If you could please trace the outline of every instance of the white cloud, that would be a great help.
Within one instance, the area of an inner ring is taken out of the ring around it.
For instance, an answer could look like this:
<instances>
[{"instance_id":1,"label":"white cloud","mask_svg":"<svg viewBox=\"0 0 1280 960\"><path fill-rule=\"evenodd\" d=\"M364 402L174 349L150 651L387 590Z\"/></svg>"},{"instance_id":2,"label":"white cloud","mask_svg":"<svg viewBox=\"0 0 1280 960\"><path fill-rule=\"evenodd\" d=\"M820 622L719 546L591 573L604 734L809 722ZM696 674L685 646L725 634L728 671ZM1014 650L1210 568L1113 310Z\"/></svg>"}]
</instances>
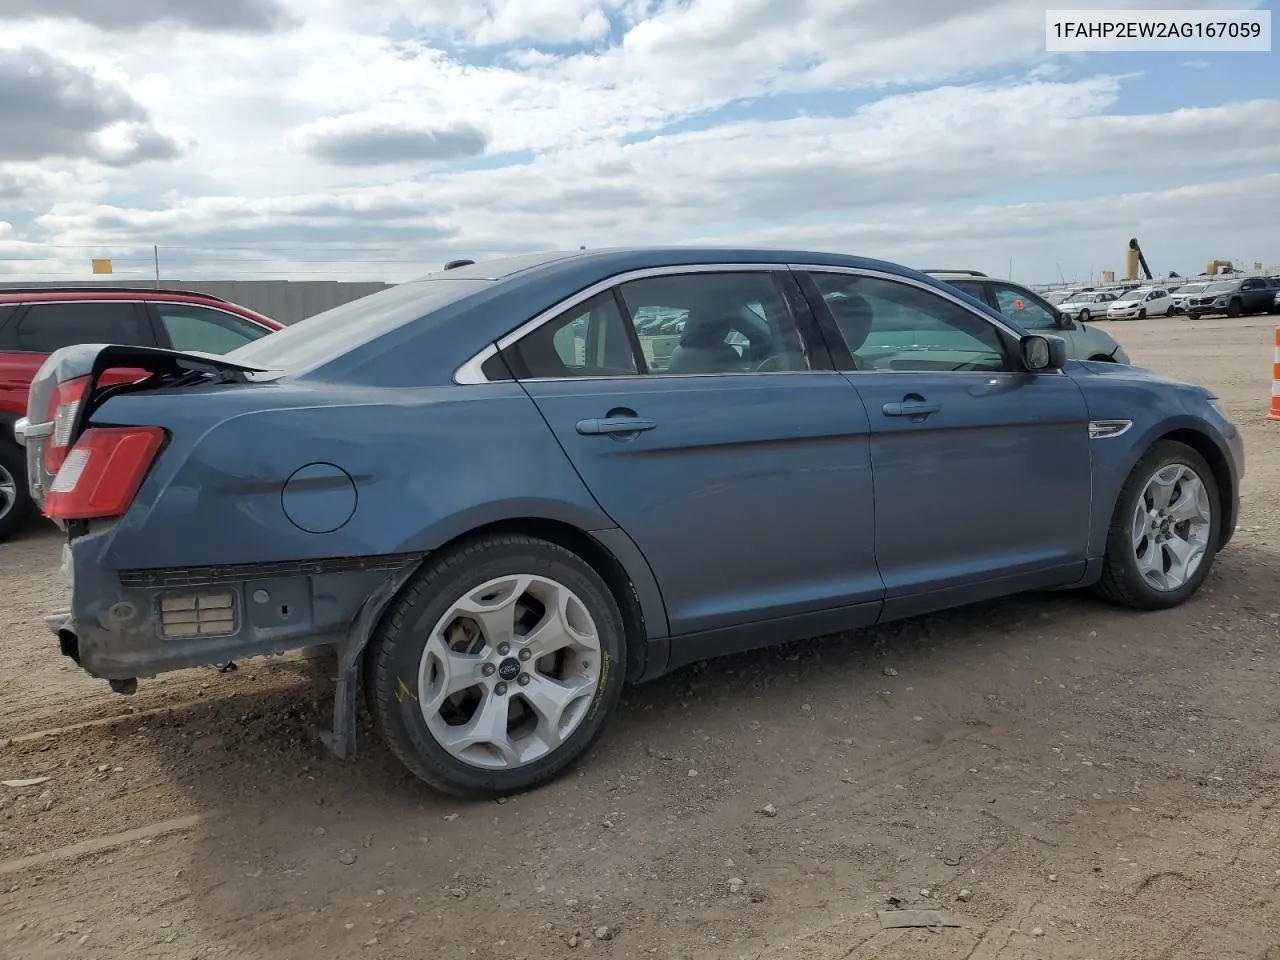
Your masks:
<instances>
[{"instance_id":1,"label":"white cloud","mask_svg":"<svg viewBox=\"0 0 1280 960\"><path fill-rule=\"evenodd\" d=\"M186 269L226 274L412 275L448 257L534 247L784 236L882 257L923 242L953 244L928 260L986 256L1001 244L1034 254L1027 271L1095 258L1102 239L1052 228L1033 241L1019 231L1026 201L1048 196L1067 205L1142 194L1191 209L1181 189L1208 190L1280 168L1280 104L1264 90L1237 92L1256 98L1209 108L1132 115L1126 76L1089 75L1087 58L1044 56L1043 3L1020 0L395 0L239 0L216 17L182 0L135 0L105 13L78 0L61 0L37 17L29 0L0 0L0 28L9 47L75 52L74 68L111 95L94 98L76 148L0 162L0 202L14 233L5 242L44 254L49 270L110 254L144 264L154 242ZM1240 234L1225 218L1169 242L1177 257L1208 258L1200 248ZM1206 0L1162 0L1165 6L1207 6ZM1096 6L1147 6L1140 0L1109 0ZM1230 143L1229 151L1188 146ZM1075 208L1049 205L1055 217Z\"/></svg>"}]
</instances>

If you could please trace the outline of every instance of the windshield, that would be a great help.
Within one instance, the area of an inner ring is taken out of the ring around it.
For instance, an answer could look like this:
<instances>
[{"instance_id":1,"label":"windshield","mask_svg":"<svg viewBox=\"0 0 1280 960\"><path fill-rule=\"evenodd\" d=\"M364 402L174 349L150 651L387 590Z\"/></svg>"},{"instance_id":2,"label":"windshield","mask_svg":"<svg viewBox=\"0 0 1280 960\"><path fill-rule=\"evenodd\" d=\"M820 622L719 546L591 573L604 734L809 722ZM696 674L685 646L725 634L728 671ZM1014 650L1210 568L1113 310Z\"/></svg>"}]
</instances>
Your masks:
<instances>
[{"instance_id":1,"label":"windshield","mask_svg":"<svg viewBox=\"0 0 1280 960\"><path fill-rule=\"evenodd\" d=\"M1219 281L1208 285L1204 290L1205 293L1224 293L1233 291L1237 285L1237 281Z\"/></svg>"},{"instance_id":2,"label":"windshield","mask_svg":"<svg viewBox=\"0 0 1280 960\"><path fill-rule=\"evenodd\" d=\"M1181 294L1193 294L1198 293L1206 289L1210 285L1206 282L1200 282L1196 283L1190 283L1179 287L1177 292Z\"/></svg>"},{"instance_id":3,"label":"windshield","mask_svg":"<svg viewBox=\"0 0 1280 960\"><path fill-rule=\"evenodd\" d=\"M1127 301L1132 300L1138 300L1147 296L1153 288L1147 288L1143 287L1129 291L1121 295L1120 299Z\"/></svg>"},{"instance_id":4,"label":"windshield","mask_svg":"<svg viewBox=\"0 0 1280 960\"><path fill-rule=\"evenodd\" d=\"M442 278L408 282L358 299L312 316L228 353L227 358L247 365L279 370L313 369L420 317L488 286L488 280Z\"/></svg>"}]
</instances>

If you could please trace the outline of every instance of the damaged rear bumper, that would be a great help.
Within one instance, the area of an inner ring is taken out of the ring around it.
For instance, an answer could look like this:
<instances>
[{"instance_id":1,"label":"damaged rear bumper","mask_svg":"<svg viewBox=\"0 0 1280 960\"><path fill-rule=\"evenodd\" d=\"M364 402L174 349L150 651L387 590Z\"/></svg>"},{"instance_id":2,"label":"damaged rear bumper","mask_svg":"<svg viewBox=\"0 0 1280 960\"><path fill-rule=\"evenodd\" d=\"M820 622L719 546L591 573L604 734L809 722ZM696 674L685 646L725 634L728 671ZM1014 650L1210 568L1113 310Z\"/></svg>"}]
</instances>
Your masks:
<instances>
[{"instance_id":1,"label":"damaged rear bumper","mask_svg":"<svg viewBox=\"0 0 1280 960\"><path fill-rule=\"evenodd\" d=\"M71 541L65 555L66 575L71 587L70 608L47 616L44 622L58 638L61 651L93 677L119 681L156 676L161 673L315 646L345 647L354 641L352 628L373 597L389 597L423 559L419 553L256 564L115 571L99 566L93 535ZM357 641L361 648L368 635Z\"/></svg>"}]
</instances>

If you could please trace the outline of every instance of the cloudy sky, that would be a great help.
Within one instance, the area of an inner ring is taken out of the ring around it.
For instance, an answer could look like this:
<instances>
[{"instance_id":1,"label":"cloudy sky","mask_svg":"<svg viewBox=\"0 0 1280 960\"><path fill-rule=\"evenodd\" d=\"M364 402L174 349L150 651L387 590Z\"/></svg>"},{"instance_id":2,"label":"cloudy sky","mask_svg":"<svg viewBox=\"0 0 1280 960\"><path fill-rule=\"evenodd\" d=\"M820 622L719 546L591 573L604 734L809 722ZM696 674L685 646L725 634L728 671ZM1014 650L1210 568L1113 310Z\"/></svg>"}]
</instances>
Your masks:
<instances>
[{"instance_id":1,"label":"cloudy sky","mask_svg":"<svg viewBox=\"0 0 1280 960\"><path fill-rule=\"evenodd\" d=\"M779 245L855 252L919 266L971 266L1037 283L1123 266L1123 247L1137 235L1155 270L1197 271L1213 258L1280 263L1280 53L1045 54L1045 7L1197 8L1275 4L1115 0L1095 4L979 0L0 0L0 274L39 278L88 276L90 257L111 257L122 275L148 276L156 244L166 277L405 279L451 258L529 249L705 242Z\"/></svg>"}]
</instances>

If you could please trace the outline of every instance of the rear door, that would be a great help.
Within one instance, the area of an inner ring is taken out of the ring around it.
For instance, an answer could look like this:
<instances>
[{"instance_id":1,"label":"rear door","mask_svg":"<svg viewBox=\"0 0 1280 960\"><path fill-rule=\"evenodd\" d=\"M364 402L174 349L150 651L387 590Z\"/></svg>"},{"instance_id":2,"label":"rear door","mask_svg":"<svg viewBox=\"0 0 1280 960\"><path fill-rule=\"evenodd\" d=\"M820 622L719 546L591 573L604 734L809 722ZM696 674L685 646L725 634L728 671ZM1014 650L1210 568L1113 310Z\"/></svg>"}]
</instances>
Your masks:
<instances>
[{"instance_id":1,"label":"rear door","mask_svg":"<svg viewBox=\"0 0 1280 960\"><path fill-rule=\"evenodd\" d=\"M868 410L875 489L875 553L886 588L885 617L918 613L1018 590L1074 582L1085 570L1091 506L1091 475L1087 407L1076 383L1060 371L1033 375L1023 371L1010 358L1016 335L1001 333L994 320L916 281L874 272L812 268L801 280L828 329L835 363L847 372Z\"/></svg>"},{"instance_id":2,"label":"rear door","mask_svg":"<svg viewBox=\"0 0 1280 960\"><path fill-rule=\"evenodd\" d=\"M790 273L780 265L645 270L594 289L532 324L536 328L502 346L504 353L598 503L641 549L660 585L673 637L834 610L839 626L856 626L876 619L883 588L875 565L872 490L866 412L846 380L834 370ZM785 640L775 627L751 641L735 634L729 646Z\"/></svg>"}]
</instances>

